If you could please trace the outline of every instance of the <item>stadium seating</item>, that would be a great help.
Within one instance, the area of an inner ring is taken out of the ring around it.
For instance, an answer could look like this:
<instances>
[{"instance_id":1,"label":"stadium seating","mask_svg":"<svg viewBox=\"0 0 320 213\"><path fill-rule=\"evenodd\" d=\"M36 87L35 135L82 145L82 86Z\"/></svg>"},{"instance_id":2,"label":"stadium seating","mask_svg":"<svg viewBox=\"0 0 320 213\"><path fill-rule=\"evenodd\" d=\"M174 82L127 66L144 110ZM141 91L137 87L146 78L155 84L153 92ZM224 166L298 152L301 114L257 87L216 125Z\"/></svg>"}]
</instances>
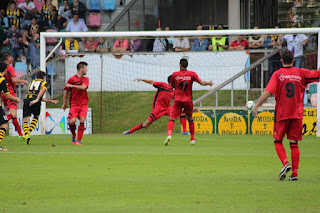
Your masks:
<instances>
[{"instance_id":1,"label":"stadium seating","mask_svg":"<svg viewBox=\"0 0 320 213\"><path fill-rule=\"evenodd\" d=\"M100 27L101 23L100 25L101 21L100 23L101 18L101 14L100 13L96 13L94 12L95 13L90 13L89 16L89 20L88 27Z\"/></svg>"},{"instance_id":2,"label":"stadium seating","mask_svg":"<svg viewBox=\"0 0 320 213\"><path fill-rule=\"evenodd\" d=\"M101 9L101 1L99 0L87 0L87 6L88 10L95 10L100 11Z\"/></svg>"},{"instance_id":3,"label":"stadium seating","mask_svg":"<svg viewBox=\"0 0 320 213\"><path fill-rule=\"evenodd\" d=\"M104 10L111 10L111 11L115 10L115 0L102 0L102 4L101 9Z\"/></svg>"},{"instance_id":4,"label":"stadium seating","mask_svg":"<svg viewBox=\"0 0 320 213\"><path fill-rule=\"evenodd\" d=\"M27 72L27 64L26 64L23 62L16 62L15 65L15 71L18 78L26 74ZM18 73L20 73L20 75L23 71L23 74L18 77Z\"/></svg>"}]
</instances>

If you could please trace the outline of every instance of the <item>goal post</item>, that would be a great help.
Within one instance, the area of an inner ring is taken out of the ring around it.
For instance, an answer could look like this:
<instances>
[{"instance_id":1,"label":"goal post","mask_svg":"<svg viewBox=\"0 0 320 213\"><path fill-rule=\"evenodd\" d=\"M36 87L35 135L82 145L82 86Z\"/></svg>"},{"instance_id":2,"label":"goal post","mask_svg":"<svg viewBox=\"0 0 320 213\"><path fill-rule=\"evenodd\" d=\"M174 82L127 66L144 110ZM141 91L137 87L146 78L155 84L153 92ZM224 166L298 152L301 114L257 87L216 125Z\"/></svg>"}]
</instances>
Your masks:
<instances>
[{"instance_id":1,"label":"goal post","mask_svg":"<svg viewBox=\"0 0 320 213\"><path fill-rule=\"evenodd\" d=\"M40 32L40 70L46 71L46 38L65 38L72 37L76 38L83 37L92 37L96 38L100 37L112 39L124 37L127 38L134 38L132 37L147 39L168 37L182 37L195 38L200 36L204 37L209 38L217 36L225 36L234 37L238 35L245 36L247 37L253 35L268 35L301 34L318 34L318 44L320 38L319 34L320 30L319 28L290 28L286 29L265 29L243 30L205 30L197 31L199 30L183 31L141 31L119 32L112 31L110 32L65 32ZM41 114L39 119L41 134L45 134L45 115L46 105L44 102L42 105ZM320 121L319 99L318 97L317 116L317 136L320 136ZM320 57L317 53L317 67L319 67ZM223 82L218 83L220 84L214 86L222 87ZM163 52L163 54L173 54L175 53ZM101 63L100 69L105 68ZM219 55L217 54L211 57L219 57ZM245 69L242 69L237 71L239 73ZM318 54L320 51L319 44L318 46ZM196 52L200 55L202 53ZM319 90L319 83L318 85L318 92ZM134 53L127 53L130 54L136 54ZM111 59L110 62L114 62ZM232 83L232 89L234 86ZM242 76L245 75L241 73ZM247 50L242 52L249 51ZM101 75L102 77L102 70ZM102 89L102 83L101 86Z\"/></svg>"}]
</instances>

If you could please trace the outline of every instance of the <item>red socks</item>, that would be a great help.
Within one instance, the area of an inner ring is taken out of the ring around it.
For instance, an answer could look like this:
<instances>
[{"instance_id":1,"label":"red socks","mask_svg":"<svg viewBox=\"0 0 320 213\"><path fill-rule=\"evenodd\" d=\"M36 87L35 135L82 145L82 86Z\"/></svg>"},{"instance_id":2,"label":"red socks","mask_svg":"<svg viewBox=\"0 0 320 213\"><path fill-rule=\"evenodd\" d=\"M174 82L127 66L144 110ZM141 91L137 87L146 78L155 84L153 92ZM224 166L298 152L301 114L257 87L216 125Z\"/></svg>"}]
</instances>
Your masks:
<instances>
[{"instance_id":1,"label":"red socks","mask_svg":"<svg viewBox=\"0 0 320 213\"><path fill-rule=\"evenodd\" d=\"M145 128L143 127L143 123L138 124L136 127L135 127L131 129L130 128L130 133L134 133L132 132L142 129L140 128Z\"/></svg>"},{"instance_id":2,"label":"red socks","mask_svg":"<svg viewBox=\"0 0 320 213\"><path fill-rule=\"evenodd\" d=\"M190 123L189 121L189 126L191 138L191 140L195 140L195 130L194 123L192 120Z\"/></svg>"},{"instance_id":3,"label":"red socks","mask_svg":"<svg viewBox=\"0 0 320 213\"><path fill-rule=\"evenodd\" d=\"M298 144L294 143L290 143L291 153L292 169L292 176L298 176L298 169L300 157L300 151L298 147Z\"/></svg>"},{"instance_id":4,"label":"red socks","mask_svg":"<svg viewBox=\"0 0 320 213\"><path fill-rule=\"evenodd\" d=\"M16 131L18 132L19 136L23 136L21 129L21 128L17 119L18 118L12 118L12 116L10 113L12 120L12 122L15 127Z\"/></svg>"},{"instance_id":5,"label":"red socks","mask_svg":"<svg viewBox=\"0 0 320 213\"><path fill-rule=\"evenodd\" d=\"M278 155L278 156L281 161L283 165L286 165L288 162L285 149L283 146L282 141L276 141L274 142L275 146L275 149Z\"/></svg>"},{"instance_id":6,"label":"red socks","mask_svg":"<svg viewBox=\"0 0 320 213\"><path fill-rule=\"evenodd\" d=\"M183 128L183 132L186 132L187 130L186 125L187 121L185 116L180 116L180 122Z\"/></svg>"},{"instance_id":7,"label":"red socks","mask_svg":"<svg viewBox=\"0 0 320 213\"><path fill-rule=\"evenodd\" d=\"M168 125L168 136L171 136L172 134L173 128L174 130L174 125L175 121L171 120L169 120Z\"/></svg>"},{"instance_id":8,"label":"red socks","mask_svg":"<svg viewBox=\"0 0 320 213\"><path fill-rule=\"evenodd\" d=\"M80 123L78 130L78 141L81 141L85 128L85 127L84 123Z\"/></svg>"},{"instance_id":9,"label":"red socks","mask_svg":"<svg viewBox=\"0 0 320 213\"><path fill-rule=\"evenodd\" d=\"M74 137L75 139L76 135L75 129L76 131L76 125L74 124L70 124L69 122L69 128L71 132L73 137Z\"/></svg>"}]
</instances>

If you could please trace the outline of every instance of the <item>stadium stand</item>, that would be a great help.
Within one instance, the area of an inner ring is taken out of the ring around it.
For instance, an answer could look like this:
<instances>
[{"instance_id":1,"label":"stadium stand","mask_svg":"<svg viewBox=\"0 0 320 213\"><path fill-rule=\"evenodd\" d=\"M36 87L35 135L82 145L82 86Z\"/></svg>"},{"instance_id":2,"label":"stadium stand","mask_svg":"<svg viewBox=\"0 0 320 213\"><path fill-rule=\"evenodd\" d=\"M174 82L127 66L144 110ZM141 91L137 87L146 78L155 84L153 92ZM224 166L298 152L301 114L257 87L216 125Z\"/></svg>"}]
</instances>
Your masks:
<instances>
[{"instance_id":1,"label":"stadium stand","mask_svg":"<svg viewBox=\"0 0 320 213\"><path fill-rule=\"evenodd\" d=\"M111 11L115 10L115 0L102 0L102 4L101 9L104 10L111 10Z\"/></svg>"}]
</instances>

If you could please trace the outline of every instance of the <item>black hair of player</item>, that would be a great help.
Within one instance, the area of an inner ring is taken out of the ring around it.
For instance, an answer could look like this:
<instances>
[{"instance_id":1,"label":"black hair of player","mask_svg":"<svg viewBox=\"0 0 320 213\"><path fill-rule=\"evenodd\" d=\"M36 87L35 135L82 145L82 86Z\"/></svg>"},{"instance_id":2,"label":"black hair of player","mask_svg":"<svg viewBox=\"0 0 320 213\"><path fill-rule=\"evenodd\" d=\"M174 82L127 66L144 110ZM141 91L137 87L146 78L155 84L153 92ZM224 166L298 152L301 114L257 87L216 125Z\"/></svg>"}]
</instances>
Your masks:
<instances>
[{"instance_id":1,"label":"black hair of player","mask_svg":"<svg viewBox=\"0 0 320 213\"><path fill-rule=\"evenodd\" d=\"M182 68L187 68L188 67L188 63L187 59L184 59L184 58L180 60L180 64Z\"/></svg>"},{"instance_id":2,"label":"black hair of player","mask_svg":"<svg viewBox=\"0 0 320 213\"><path fill-rule=\"evenodd\" d=\"M43 79L46 75L46 73L42 71L38 71L36 74L36 78L39 79Z\"/></svg>"},{"instance_id":3,"label":"black hair of player","mask_svg":"<svg viewBox=\"0 0 320 213\"><path fill-rule=\"evenodd\" d=\"M281 56L282 59L284 64L287 65L289 65L293 63L293 54L292 52L288 50L284 50Z\"/></svg>"},{"instance_id":4,"label":"black hair of player","mask_svg":"<svg viewBox=\"0 0 320 213\"><path fill-rule=\"evenodd\" d=\"M170 85L171 80L171 76L173 76L172 75L168 76L167 80Z\"/></svg>"},{"instance_id":5,"label":"black hair of player","mask_svg":"<svg viewBox=\"0 0 320 213\"><path fill-rule=\"evenodd\" d=\"M2 73L6 70L8 65L4 62L1 61L0 64L0 73Z\"/></svg>"},{"instance_id":6,"label":"black hair of player","mask_svg":"<svg viewBox=\"0 0 320 213\"><path fill-rule=\"evenodd\" d=\"M87 63L82 61L83 62L79 62L77 65L77 70L79 70L85 66L89 66L88 65Z\"/></svg>"},{"instance_id":7,"label":"black hair of player","mask_svg":"<svg viewBox=\"0 0 320 213\"><path fill-rule=\"evenodd\" d=\"M1 54L1 59L0 60L4 62L12 55L8 52L4 52L2 53Z\"/></svg>"}]
</instances>

